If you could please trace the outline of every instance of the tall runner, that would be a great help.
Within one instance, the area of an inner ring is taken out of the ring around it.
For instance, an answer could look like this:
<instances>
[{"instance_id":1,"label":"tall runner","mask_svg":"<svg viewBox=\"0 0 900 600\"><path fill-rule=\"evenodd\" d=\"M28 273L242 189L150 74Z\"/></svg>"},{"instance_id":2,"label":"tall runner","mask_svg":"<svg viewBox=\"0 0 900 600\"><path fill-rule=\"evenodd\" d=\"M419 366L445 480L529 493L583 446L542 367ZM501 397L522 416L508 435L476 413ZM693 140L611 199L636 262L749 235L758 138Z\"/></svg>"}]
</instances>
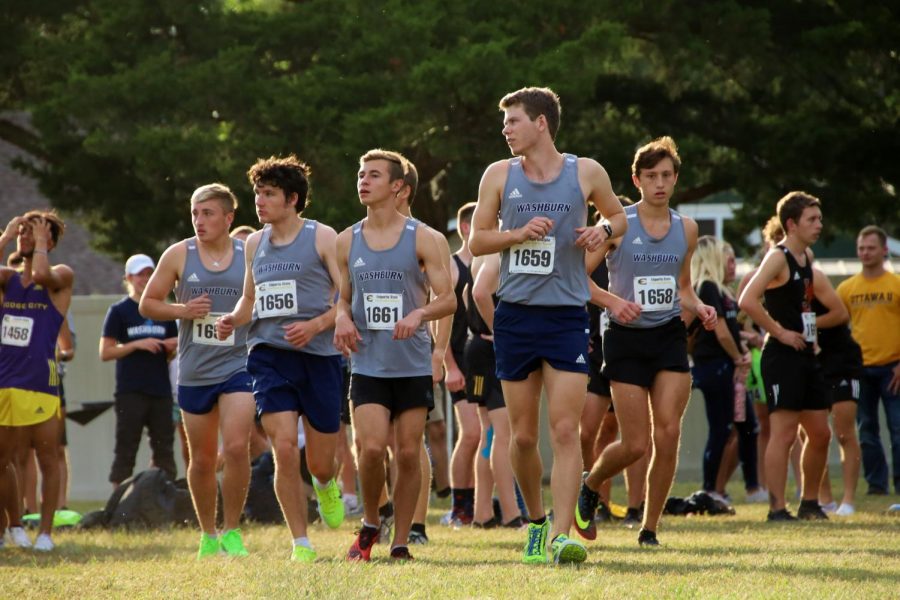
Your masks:
<instances>
[{"instance_id":1,"label":"tall runner","mask_svg":"<svg viewBox=\"0 0 900 600\"><path fill-rule=\"evenodd\" d=\"M585 561L586 549L569 535L582 467L578 426L584 404L588 370L588 317L584 306L590 296L584 260L585 249L594 250L609 237L622 235L627 227L623 209L611 187L607 173L596 161L558 152L554 142L560 121L560 101L551 89L530 87L508 94L498 104L504 115L502 132L514 157L491 164L482 177L469 247L475 256L501 252L500 301L496 311L494 337L498 376L502 384L511 425L511 461L528 510L530 523L523 557L525 563L547 563L547 538L551 540L554 563ZM550 481L555 513L552 529L544 511L542 488L543 467L538 450L539 400L542 387L546 388L554 459ZM587 203L591 202L608 221L587 227Z\"/></svg>"},{"instance_id":2,"label":"tall runner","mask_svg":"<svg viewBox=\"0 0 900 600\"><path fill-rule=\"evenodd\" d=\"M609 274L609 292L640 307L640 316L626 322L611 310L609 326L603 337L604 373L610 380L612 397L621 432L621 439L607 446L584 479L576 512L578 530L583 533L588 532L597 503L597 491L602 482L643 457L652 443L652 455L647 479L645 508L638 540L640 545L658 545L656 530L675 474L681 431L681 421L690 396L690 379L685 325L681 318L682 307L697 316L708 331L716 325L716 312L698 299L690 280L691 256L697 244L698 224L670 209L669 202L676 184L681 163L673 139L664 136L638 149L632 165L632 181L641 193L641 201L625 208L629 230L607 255Z\"/></svg>"},{"instance_id":3,"label":"tall runner","mask_svg":"<svg viewBox=\"0 0 900 600\"><path fill-rule=\"evenodd\" d=\"M817 320L826 319L825 315L817 317L812 306L813 297L828 297L822 281L812 268L812 254L808 249L818 238L822 229L821 204L817 198L802 192L790 192L777 203L777 214L786 235L782 243L769 250L762 263L740 296L739 306L760 326L768 332L762 355L762 376L769 408L771 433L765 456L767 482L770 498L769 522L827 518L818 503L818 492L826 464L830 434L827 411L830 395L821 368L814 355ZM808 434L801 459L802 496L797 518L788 511L785 497L789 452L797 437L798 425ZM765 308L759 301L765 295Z\"/></svg>"},{"instance_id":4,"label":"tall runner","mask_svg":"<svg viewBox=\"0 0 900 600\"><path fill-rule=\"evenodd\" d=\"M252 394L252 382L246 371L246 327L241 327L225 340L218 340L214 325L218 316L233 310L242 293L245 267L244 243L228 235L237 207L237 199L228 187L215 183L196 188L190 200L191 217L196 236L171 245L163 254L143 293L139 310L144 317L160 320L180 320L178 343L178 398L190 452L187 477L195 509L202 532L198 555L200 559L222 552L231 556L247 556L239 527L250 478L249 440L254 424L255 405ZM224 528L220 537L216 530L216 509L218 490L216 475L219 434L222 430L224 465L222 489ZM174 288L176 304L165 300Z\"/></svg>"},{"instance_id":5,"label":"tall runner","mask_svg":"<svg viewBox=\"0 0 900 600\"><path fill-rule=\"evenodd\" d=\"M275 491L293 540L292 561L312 562L317 556L307 536L307 507L301 484L298 439L298 416L303 419L306 459L324 523L335 529L344 521L344 507L336 480L335 454L338 438L343 380L340 357L331 344L335 312L333 303L338 272L334 252L335 230L301 215L308 205L309 167L292 155L282 158L259 159L247 173L254 190L256 211L264 229L250 235L245 247L246 264L243 294L233 311L216 319L217 338L224 340L249 322L247 370L253 379L253 393L264 429L271 440L275 464Z\"/></svg>"},{"instance_id":6,"label":"tall runner","mask_svg":"<svg viewBox=\"0 0 900 600\"><path fill-rule=\"evenodd\" d=\"M341 290L333 342L341 352L352 353L350 393L359 452L358 463L364 506L363 526L348 553L348 559L368 561L379 530L378 502L384 486L384 459L390 435L395 434L398 477L394 491L395 527L390 557L401 560L411 559L407 542L420 485L421 472L419 459L427 411L433 406L431 344L425 323L454 313L456 302L439 246L430 230L397 211L397 197L406 184L407 161L394 151L372 150L361 156L357 182L358 196L367 209L367 217L337 237L337 251L341 277ZM427 303L429 285L434 299Z\"/></svg>"},{"instance_id":7,"label":"tall runner","mask_svg":"<svg viewBox=\"0 0 900 600\"><path fill-rule=\"evenodd\" d=\"M48 254L56 248L64 232L65 225L54 213L45 211L30 211L20 218L13 219L0 237L0 249L16 238L18 252L25 258L21 271L0 266L0 282L2 333L0 337L0 470L6 470L6 481L12 480L10 464L15 450L14 441L25 447L35 447L42 478L42 495L40 529L33 548L38 551L50 551L55 547L51 537L54 515L59 497L60 402L55 354L57 338L71 301L74 273L67 265L50 265ZM11 526L15 527L14 538L18 546L27 546L27 538L11 516Z\"/></svg>"}]
</instances>

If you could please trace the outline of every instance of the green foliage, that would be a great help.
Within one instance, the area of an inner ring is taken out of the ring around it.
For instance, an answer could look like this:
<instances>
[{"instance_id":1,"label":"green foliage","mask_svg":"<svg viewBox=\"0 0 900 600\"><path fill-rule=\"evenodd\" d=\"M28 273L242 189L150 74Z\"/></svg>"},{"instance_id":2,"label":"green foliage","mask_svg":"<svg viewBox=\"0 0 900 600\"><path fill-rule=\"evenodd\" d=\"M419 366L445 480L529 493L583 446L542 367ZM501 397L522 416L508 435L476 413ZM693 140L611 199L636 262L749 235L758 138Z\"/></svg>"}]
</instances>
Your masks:
<instances>
[{"instance_id":1,"label":"green foliage","mask_svg":"<svg viewBox=\"0 0 900 600\"><path fill-rule=\"evenodd\" d=\"M558 145L563 150L597 158L608 169L617 191L634 195L629 169L634 148L657 135L673 134L685 160L676 201L698 201L718 191L734 189L747 200L736 229L744 232L761 223L784 192L801 187L822 197L832 230L852 230L869 221L898 228L895 157L899 149L900 75L896 46L900 21L888 5L834 0L797 2L721 0L692 4L561 0L553 3L322 0L224 0L139 2L134 0L82 0L78 2L4 3L0 32L0 95L6 106L30 111L35 133L20 130L0 118L0 135L42 159L25 165L57 207L86 219L102 249L118 255L155 250L190 232L186 203L193 188L216 179L234 187L241 200L238 221L254 224L252 193L243 173L257 157L294 152L313 166L311 216L343 228L363 215L354 190L358 155L375 146L399 149L416 162L423 182L413 212L440 229L461 203L474 199L484 166L506 155L497 103L502 94L525 85L551 85L562 97L564 110Z\"/></svg>"}]
</instances>

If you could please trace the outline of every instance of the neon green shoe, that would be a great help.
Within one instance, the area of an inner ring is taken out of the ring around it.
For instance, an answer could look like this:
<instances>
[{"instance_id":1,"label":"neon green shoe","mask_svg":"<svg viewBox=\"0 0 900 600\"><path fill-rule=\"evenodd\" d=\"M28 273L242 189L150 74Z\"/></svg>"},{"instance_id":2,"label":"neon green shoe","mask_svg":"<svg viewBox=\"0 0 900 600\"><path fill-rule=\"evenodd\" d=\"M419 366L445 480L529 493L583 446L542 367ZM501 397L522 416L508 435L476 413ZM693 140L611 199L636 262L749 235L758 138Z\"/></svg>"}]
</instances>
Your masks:
<instances>
[{"instance_id":1,"label":"neon green shoe","mask_svg":"<svg viewBox=\"0 0 900 600\"><path fill-rule=\"evenodd\" d=\"M344 507L341 492L335 480L332 478L324 488L320 488L317 481L314 481L314 487L318 502L318 512L328 527L335 529L339 527L344 519Z\"/></svg>"},{"instance_id":2,"label":"neon green shoe","mask_svg":"<svg viewBox=\"0 0 900 600\"><path fill-rule=\"evenodd\" d=\"M244 557L250 555L243 544L240 529L232 529L221 535L219 539L219 544L220 550L230 557Z\"/></svg>"},{"instance_id":3,"label":"neon green shoe","mask_svg":"<svg viewBox=\"0 0 900 600\"><path fill-rule=\"evenodd\" d=\"M310 563L315 561L317 557L317 553L314 549L301 545L297 545L293 547L291 559L292 562Z\"/></svg>"},{"instance_id":4,"label":"neon green shoe","mask_svg":"<svg viewBox=\"0 0 900 600\"><path fill-rule=\"evenodd\" d=\"M527 538L523 556L523 562L527 564L544 564L548 562L547 551L547 538L549 533L550 523L546 519L542 525L537 525L533 523L529 523L527 530Z\"/></svg>"},{"instance_id":5,"label":"neon green shoe","mask_svg":"<svg viewBox=\"0 0 900 600\"><path fill-rule=\"evenodd\" d=\"M551 543L551 548L553 556L553 562L557 564L572 563L580 563L586 560L587 554L585 546L578 541L570 538L564 534L560 534L555 537Z\"/></svg>"},{"instance_id":6,"label":"neon green shoe","mask_svg":"<svg viewBox=\"0 0 900 600\"><path fill-rule=\"evenodd\" d=\"M197 559L200 560L219 555L220 550L219 541L216 537L213 537L204 532L201 535L201 539L199 549L197 555Z\"/></svg>"}]
</instances>

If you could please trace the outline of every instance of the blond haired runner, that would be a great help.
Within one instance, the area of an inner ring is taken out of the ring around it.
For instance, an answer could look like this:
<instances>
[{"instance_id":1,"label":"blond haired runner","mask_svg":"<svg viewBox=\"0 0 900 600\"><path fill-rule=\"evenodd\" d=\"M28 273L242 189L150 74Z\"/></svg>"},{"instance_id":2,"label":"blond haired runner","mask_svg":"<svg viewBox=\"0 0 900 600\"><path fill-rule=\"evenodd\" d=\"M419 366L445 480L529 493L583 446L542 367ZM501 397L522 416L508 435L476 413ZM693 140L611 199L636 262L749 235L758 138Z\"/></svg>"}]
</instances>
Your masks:
<instances>
[{"instance_id":1,"label":"blond haired runner","mask_svg":"<svg viewBox=\"0 0 900 600\"><path fill-rule=\"evenodd\" d=\"M250 480L249 442L255 411L250 378L246 370L246 328L241 328L223 342L217 338L215 328L216 317L232 310L242 292L245 268L244 243L228 235L237 207L237 199L228 187L215 183L197 187L190 200L190 213L195 236L173 244L163 254L143 293L140 305L141 314L151 319L180 321L178 344L178 399L190 451L187 479L202 532L197 558L201 559L221 553L239 557L248 555L238 528ZM224 471L222 482L223 528L220 536L216 529L216 509L218 490L216 476L219 430L223 441ZM170 303L165 299L174 290L177 302Z\"/></svg>"}]
</instances>

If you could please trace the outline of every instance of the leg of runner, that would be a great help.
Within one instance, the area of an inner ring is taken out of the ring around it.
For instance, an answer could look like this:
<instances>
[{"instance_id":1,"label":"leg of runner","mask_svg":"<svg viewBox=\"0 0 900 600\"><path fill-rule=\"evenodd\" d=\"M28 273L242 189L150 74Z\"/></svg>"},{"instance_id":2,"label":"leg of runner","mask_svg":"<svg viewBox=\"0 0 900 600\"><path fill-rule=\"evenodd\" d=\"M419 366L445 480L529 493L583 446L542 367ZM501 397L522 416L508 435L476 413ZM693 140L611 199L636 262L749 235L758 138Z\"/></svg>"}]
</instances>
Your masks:
<instances>
[{"instance_id":1,"label":"leg of runner","mask_svg":"<svg viewBox=\"0 0 900 600\"><path fill-rule=\"evenodd\" d=\"M223 531L239 528L241 514L245 504L250 478L250 440L251 430L255 428L254 415L256 407L251 394L241 392L220 395L218 403L219 418L223 443L224 469L222 480L222 494L224 523Z\"/></svg>"},{"instance_id":2,"label":"leg of runner","mask_svg":"<svg viewBox=\"0 0 900 600\"><path fill-rule=\"evenodd\" d=\"M397 445L395 458L398 469L398 477L394 492L395 527L392 546L406 546L415 508L422 476L419 459L422 445L427 410L423 408L412 408L404 411L395 417L394 425Z\"/></svg>"},{"instance_id":3,"label":"leg of runner","mask_svg":"<svg viewBox=\"0 0 900 600\"><path fill-rule=\"evenodd\" d=\"M485 452L488 448L488 431L491 425L486 407L478 406L478 412L481 436L475 459L475 492L473 522L484 525L493 519L493 491L495 482L489 459L485 459ZM497 442L493 439L491 446Z\"/></svg>"},{"instance_id":4,"label":"leg of runner","mask_svg":"<svg viewBox=\"0 0 900 600\"><path fill-rule=\"evenodd\" d=\"M262 418L263 426L272 443L273 454L275 461L275 475L274 482L275 492L291 534L294 539L307 536L307 504L305 496L299 492L302 488L300 472L300 459L298 445L298 414L294 411L283 412L263 413Z\"/></svg>"},{"instance_id":5,"label":"leg of runner","mask_svg":"<svg viewBox=\"0 0 900 600\"><path fill-rule=\"evenodd\" d=\"M508 524L519 516L521 517L515 494L515 480L510 458L510 423L506 407L489 411L488 415L494 430L490 461L495 484L500 502L503 524Z\"/></svg>"}]
</instances>

